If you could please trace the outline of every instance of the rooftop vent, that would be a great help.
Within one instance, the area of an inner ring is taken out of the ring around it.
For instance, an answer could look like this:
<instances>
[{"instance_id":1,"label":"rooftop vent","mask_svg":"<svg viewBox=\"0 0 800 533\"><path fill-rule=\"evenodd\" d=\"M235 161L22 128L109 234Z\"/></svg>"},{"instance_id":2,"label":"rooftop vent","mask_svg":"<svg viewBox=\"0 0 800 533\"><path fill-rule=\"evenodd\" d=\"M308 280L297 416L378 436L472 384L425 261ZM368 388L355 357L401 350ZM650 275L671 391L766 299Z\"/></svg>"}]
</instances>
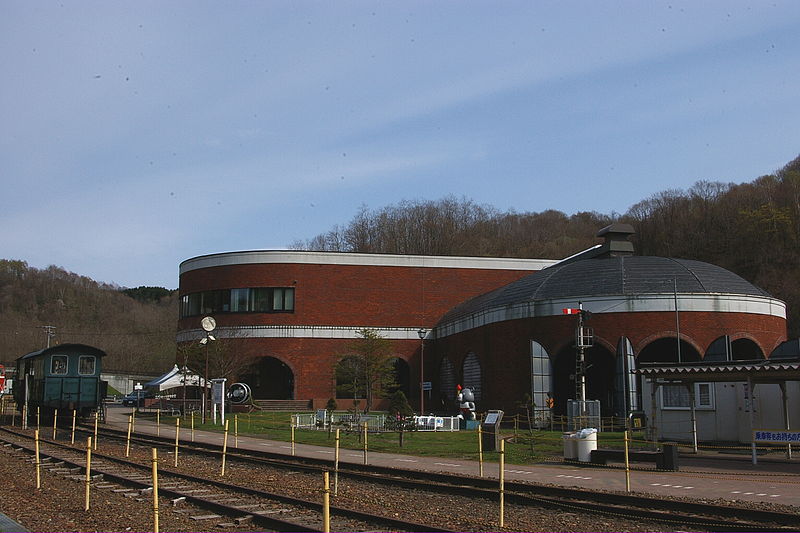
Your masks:
<instances>
[{"instance_id":1,"label":"rooftop vent","mask_svg":"<svg viewBox=\"0 0 800 533\"><path fill-rule=\"evenodd\" d=\"M633 244L627 238L636 232L630 224L618 223L608 226L600 230L595 236L605 238L604 243L597 245L568 257L557 263L550 266L562 265L586 259L611 257L630 256L634 254L634 249Z\"/></svg>"},{"instance_id":2,"label":"rooftop vent","mask_svg":"<svg viewBox=\"0 0 800 533\"><path fill-rule=\"evenodd\" d=\"M635 234L635 231L630 224L617 223L608 226L600 230L596 236L605 238L605 242L601 246L600 253L594 257L603 256L610 256L614 257L621 256L629 256L634 254L634 249L633 244L628 240L629 236Z\"/></svg>"}]
</instances>

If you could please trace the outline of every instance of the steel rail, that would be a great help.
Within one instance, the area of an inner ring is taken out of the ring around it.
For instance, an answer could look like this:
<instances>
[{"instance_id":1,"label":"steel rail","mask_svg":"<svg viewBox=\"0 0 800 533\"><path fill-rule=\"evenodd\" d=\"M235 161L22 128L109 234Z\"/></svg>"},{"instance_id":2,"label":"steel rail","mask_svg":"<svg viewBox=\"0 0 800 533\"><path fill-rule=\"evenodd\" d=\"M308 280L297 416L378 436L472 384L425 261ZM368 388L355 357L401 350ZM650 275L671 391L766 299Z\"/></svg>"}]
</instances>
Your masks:
<instances>
[{"instance_id":1,"label":"steel rail","mask_svg":"<svg viewBox=\"0 0 800 533\"><path fill-rule=\"evenodd\" d=\"M253 522L277 531L318 531L306 525L245 511L236 507L172 489L166 488L162 485L159 489L159 494L177 498L185 498L187 502L202 508L233 517L250 516ZM286 504L305 508L319 513L321 518L322 508L321 503L269 492L252 488L174 471L167 468L160 468L159 472L166 476L213 487L237 493L276 501ZM330 506L331 515L346 519L363 522L372 526L377 525L381 528L405 531L426 531L448 533L453 531L441 527L402 520L397 518L366 513L343 507ZM93 465L93 472L103 475L103 479L124 485L140 488L148 488L152 485ZM151 467L121 458L93 452L93 457L147 473ZM40 442L79 454L78 450L67 444L40 438ZM80 463L62 456L46 455L54 459L84 470L85 466ZM0 428L6 432L28 440L33 439L28 435ZM32 453L32 449L0 437L4 441ZM160 479L160 483L167 484L167 479Z\"/></svg>"},{"instance_id":2,"label":"steel rail","mask_svg":"<svg viewBox=\"0 0 800 533\"><path fill-rule=\"evenodd\" d=\"M721 506L683 500L665 499L611 492L599 492L583 489L528 483L506 481L504 494L510 503L577 509L636 519L646 518L667 523L701 526L712 531L744 530L749 531L797 531L800 527L800 515L734 506ZM430 490L473 497L480 495L486 498L494 498L497 494L497 481L492 479L445 473L394 468L341 462L338 475L367 482L378 483L422 490ZM228 449L228 460L236 460L282 468L307 469L315 471L330 470L331 460L299 456L292 456L261 450L232 451ZM196 441L183 450L206 454L220 454L218 445ZM141 442L168 445L173 441L152 435L137 435ZM105 428L109 432L121 436L121 431Z\"/></svg>"}]
</instances>

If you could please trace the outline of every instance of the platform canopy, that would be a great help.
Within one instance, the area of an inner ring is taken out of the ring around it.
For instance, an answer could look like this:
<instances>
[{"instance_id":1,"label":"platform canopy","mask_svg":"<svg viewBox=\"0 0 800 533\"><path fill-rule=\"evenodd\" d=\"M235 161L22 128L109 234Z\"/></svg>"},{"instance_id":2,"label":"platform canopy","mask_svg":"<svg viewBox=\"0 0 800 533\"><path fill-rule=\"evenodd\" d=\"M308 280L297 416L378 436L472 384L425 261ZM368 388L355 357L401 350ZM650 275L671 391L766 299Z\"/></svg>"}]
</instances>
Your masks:
<instances>
[{"instance_id":1,"label":"platform canopy","mask_svg":"<svg viewBox=\"0 0 800 533\"><path fill-rule=\"evenodd\" d=\"M800 381L800 360L793 361L787 360L766 360L762 361L745 361L720 363L668 364L655 364L651 366L642 365L636 372L650 380L677 381L682 382L731 382L778 383L789 381Z\"/></svg>"},{"instance_id":2,"label":"platform canopy","mask_svg":"<svg viewBox=\"0 0 800 533\"><path fill-rule=\"evenodd\" d=\"M756 384L777 384L781 387L782 406L785 430L790 432L789 405L786 381L800 381L800 356L792 348L794 344L800 344L797 340L784 342L790 349L773 355L770 359L753 361L728 361L703 363L673 364L655 363L651 366L644 364L635 372L652 383L651 395L654 417L656 412L655 394L660 385L679 384L686 387L690 398L689 403L691 415L693 448L696 454L698 449L697 440L697 430L694 394L694 382L746 382L750 393L754 396ZM751 444L753 465L757 464L754 410L747 408L750 415L750 429L754 436ZM791 446L788 446L787 458L791 459Z\"/></svg>"},{"instance_id":3,"label":"platform canopy","mask_svg":"<svg viewBox=\"0 0 800 533\"><path fill-rule=\"evenodd\" d=\"M203 377L187 367L179 368L176 364L170 371L144 384L145 388L155 389L158 391L162 391L174 388L186 386L197 387L202 387L203 381Z\"/></svg>"}]
</instances>

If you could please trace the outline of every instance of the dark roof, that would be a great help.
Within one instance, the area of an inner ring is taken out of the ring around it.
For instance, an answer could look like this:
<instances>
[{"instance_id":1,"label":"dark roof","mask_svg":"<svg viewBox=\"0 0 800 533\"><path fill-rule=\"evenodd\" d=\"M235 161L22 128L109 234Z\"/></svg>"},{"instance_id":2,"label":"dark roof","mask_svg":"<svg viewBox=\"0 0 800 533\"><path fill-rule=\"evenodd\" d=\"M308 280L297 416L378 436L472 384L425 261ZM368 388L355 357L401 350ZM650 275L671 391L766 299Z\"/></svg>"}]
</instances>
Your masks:
<instances>
[{"instance_id":1,"label":"dark roof","mask_svg":"<svg viewBox=\"0 0 800 533\"><path fill-rule=\"evenodd\" d=\"M726 269L700 261L659 257L619 256L584 260L562 264L557 264L527 276L489 293L477 297L453 309L444 316L441 322L445 322L493 308L528 302L572 297L578 299L596 296L616 295L627 296L661 293L716 293L737 294L769 297L769 294Z\"/></svg>"},{"instance_id":2,"label":"dark roof","mask_svg":"<svg viewBox=\"0 0 800 533\"><path fill-rule=\"evenodd\" d=\"M26 359L46 354L79 351L88 355L95 355L101 357L107 355L103 350L90 346L82 344L62 344L29 353L22 356L17 359L18 360Z\"/></svg>"},{"instance_id":3,"label":"dark roof","mask_svg":"<svg viewBox=\"0 0 800 533\"><path fill-rule=\"evenodd\" d=\"M643 366L635 372L650 379L660 379L688 381L745 381L749 378L756 382L766 382L770 383L788 380L797 380L800 376L800 361L782 361L763 360L759 361L747 361L705 364L701 363L678 365L655 364L654 366Z\"/></svg>"}]
</instances>

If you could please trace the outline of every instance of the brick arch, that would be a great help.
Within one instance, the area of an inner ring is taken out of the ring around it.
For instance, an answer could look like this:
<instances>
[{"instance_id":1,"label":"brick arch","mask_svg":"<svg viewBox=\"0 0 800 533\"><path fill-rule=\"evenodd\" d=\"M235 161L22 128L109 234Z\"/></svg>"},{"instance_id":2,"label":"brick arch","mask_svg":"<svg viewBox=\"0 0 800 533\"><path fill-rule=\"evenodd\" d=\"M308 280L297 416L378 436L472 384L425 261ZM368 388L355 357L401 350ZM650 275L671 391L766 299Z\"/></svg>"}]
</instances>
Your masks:
<instances>
[{"instance_id":1,"label":"brick arch","mask_svg":"<svg viewBox=\"0 0 800 533\"><path fill-rule=\"evenodd\" d=\"M760 341L757 337L747 332L737 332L729 335L731 342L744 339L752 341L758 348L761 351L762 357L766 359L772 350L765 350ZM776 346L781 343L777 343ZM772 349L774 350L774 346Z\"/></svg>"},{"instance_id":2,"label":"brick arch","mask_svg":"<svg viewBox=\"0 0 800 533\"><path fill-rule=\"evenodd\" d=\"M616 355L617 348L616 347L616 342L612 343L606 340L604 337L594 336L594 341L595 345L599 344L610 352L614 355Z\"/></svg>"},{"instance_id":3,"label":"brick arch","mask_svg":"<svg viewBox=\"0 0 800 533\"><path fill-rule=\"evenodd\" d=\"M638 364L641 360L642 354L644 353L656 343L663 342L670 351L674 345L675 341L673 333L669 335L659 336L652 336L648 338L648 342L635 351L635 357ZM697 361L702 361L705 352L699 349L697 343L689 337L684 335L680 335L681 344L685 344L693 350L697 357ZM681 357L682 361L686 362L686 358ZM676 357L675 361L677 361L677 349L675 352ZM685 352L681 351L682 355ZM670 341L672 345L668 344Z\"/></svg>"},{"instance_id":4,"label":"brick arch","mask_svg":"<svg viewBox=\"0 0 800 533\"><path fill-rule=\"evenodd\" d=\"M752 360L752 357L736 357L744 350L746 356L748 351L757 359L764 360L766 359L766 355L764 351L758 343L758 342L748 336L742 336L736 339L731 338L731 342L733 350L733 355L735 360ZM743 342L746 348L742 351L742 346ZM750 351L746 349L750 347ZM759 353L755 353L756 350Z\"/></svg>"},{"instance_id":5,"label":"brick arch","mask_svg":"<svg viewBox=\"0 0 800 533\"><path fill-rule=\"evenodd\" d=\"M251 371L247 374L242 376L242 381L254 381L248 384L253 392L254 399L294 399L297 388L297 380L298 372L292 361L273 355L263 355L258 357L252 367ZM272 372L264 373L263 371L276 363L286 368L290 374L290 380L287 382L282 382L280 378L285 377Z\"/></svg>"},{"instance_id":6,"label":"brick arch","mask_svg":"<svg viewBox=\"0 0 800 533\"><path fill-rule=\"evenodd\" d=\"M675 336L675 330L662 330L662 331L651 334L639 340L637 343L633 344L634 352L637 356L644 349L654 341L665 338L671 338ZM691 346L700 354L704 354L705 350L701 349L695 340L691 337L682 332L680 335L680 340L685 342Z\"/></svg>"}]
</instances>

